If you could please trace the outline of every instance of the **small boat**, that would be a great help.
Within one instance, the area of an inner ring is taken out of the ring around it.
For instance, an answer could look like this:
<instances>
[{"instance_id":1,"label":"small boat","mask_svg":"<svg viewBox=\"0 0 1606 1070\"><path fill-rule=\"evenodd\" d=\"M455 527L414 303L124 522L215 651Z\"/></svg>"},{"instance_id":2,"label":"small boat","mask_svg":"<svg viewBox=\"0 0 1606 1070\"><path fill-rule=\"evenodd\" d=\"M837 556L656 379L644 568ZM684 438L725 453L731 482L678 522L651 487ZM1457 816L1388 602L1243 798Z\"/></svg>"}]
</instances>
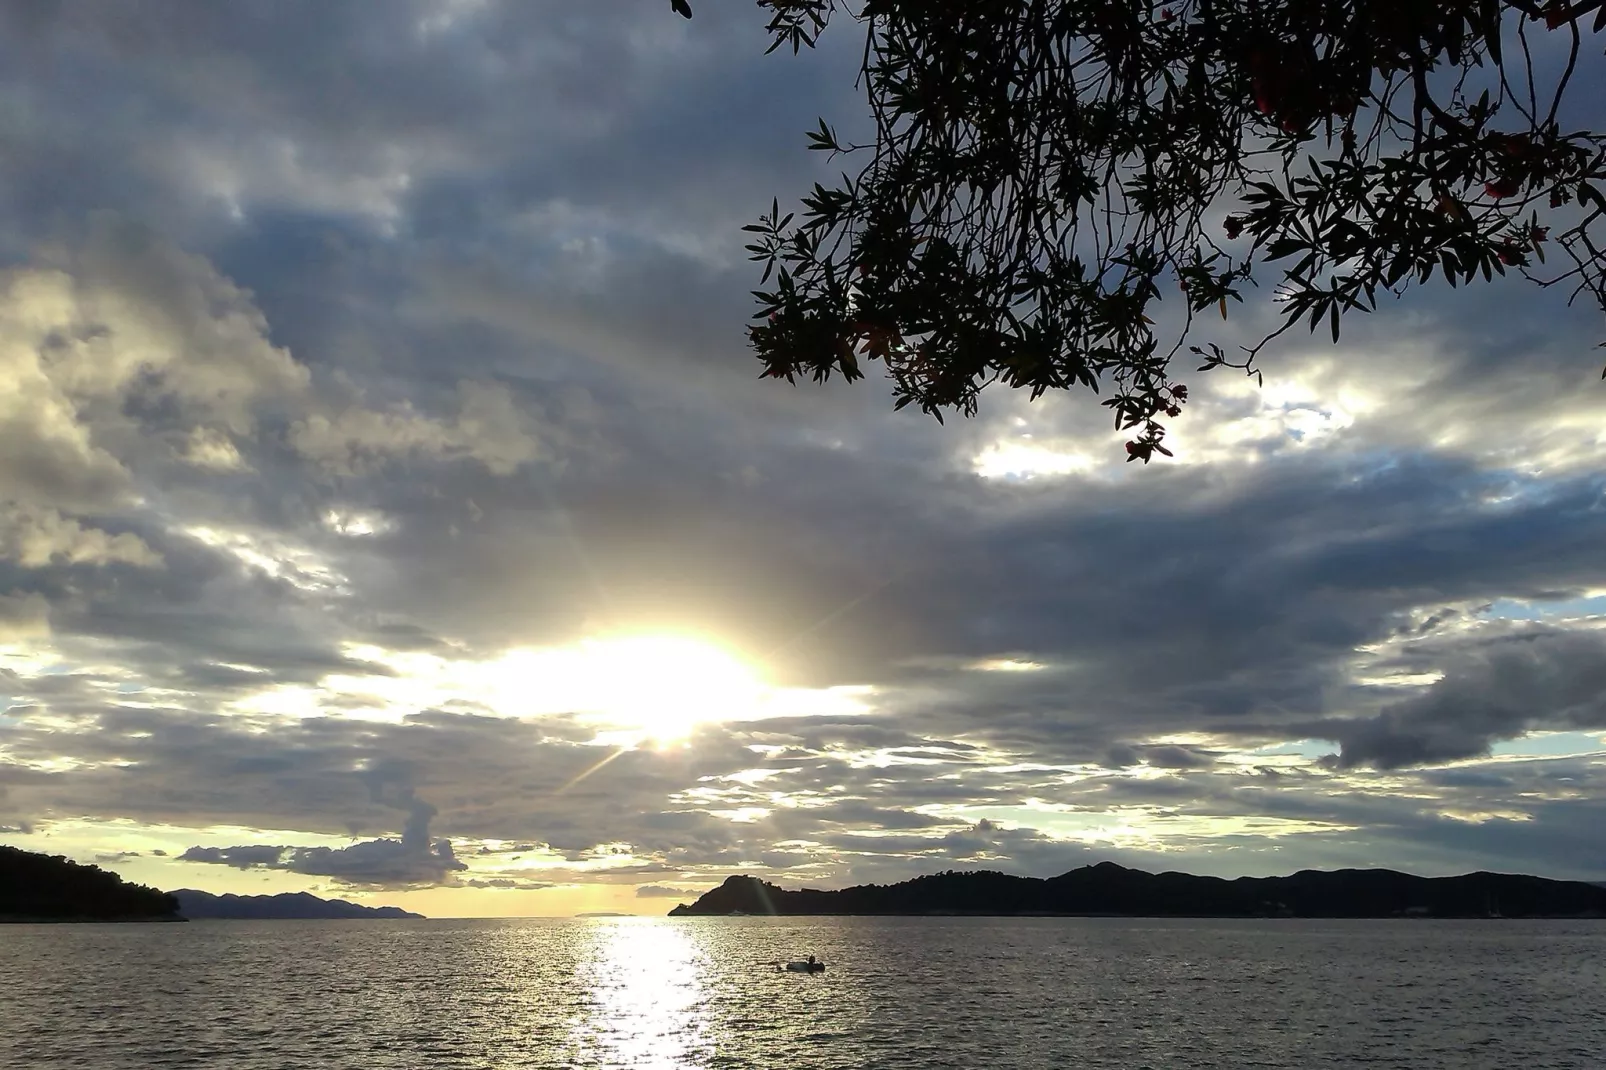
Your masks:
<instances>
[{"instance_id":1,"label":"small boat","mask_svg":"<svg viewBox=\"0 0 1606 1070\"><path fill-rule=\"evenodd\" d=\"M812 956L807 961L793 961L785 963L780 969L789 972L816 973L824 971L826 967L824 963L816 960Z\"/></svg>"}]
</instances>

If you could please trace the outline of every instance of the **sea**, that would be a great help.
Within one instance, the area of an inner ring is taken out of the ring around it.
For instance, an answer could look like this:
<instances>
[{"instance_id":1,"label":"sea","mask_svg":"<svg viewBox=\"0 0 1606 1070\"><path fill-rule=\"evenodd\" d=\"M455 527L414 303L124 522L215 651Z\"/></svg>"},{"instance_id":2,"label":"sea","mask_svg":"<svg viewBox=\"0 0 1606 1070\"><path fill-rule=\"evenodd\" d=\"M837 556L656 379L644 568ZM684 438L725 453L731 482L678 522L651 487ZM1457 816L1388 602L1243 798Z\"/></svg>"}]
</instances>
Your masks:
<instances>
[{"instance_id":1,"label":"sea","mask_svg":"<svg viewBox=\"0 0 1606 1070\"><path fill-rule=\"evenodd\" d=\"M167 924L0 925L0 1068L95 1070L214 1068L233 1070L426 1070L599 1067L706 1068L1119 1068L1123 1070L1394 1068L1405 1070L1597 1070L1606 1065L1606 921L1393 921L735 917L662 919L202 922ZM823 974L787 973L776 964L813 953L828 964Z\"/></svg>"}]
</instances>

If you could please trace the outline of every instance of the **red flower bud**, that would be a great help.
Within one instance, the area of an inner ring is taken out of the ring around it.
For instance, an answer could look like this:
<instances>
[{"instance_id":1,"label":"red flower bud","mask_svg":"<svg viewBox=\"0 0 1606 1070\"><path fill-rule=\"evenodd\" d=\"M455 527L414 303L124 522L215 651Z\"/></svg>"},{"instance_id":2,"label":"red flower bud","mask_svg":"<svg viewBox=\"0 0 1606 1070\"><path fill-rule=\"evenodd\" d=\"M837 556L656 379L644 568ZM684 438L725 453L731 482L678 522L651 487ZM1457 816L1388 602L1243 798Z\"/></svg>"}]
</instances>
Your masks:
<instances>
[{"instance_id":1,"label":"red flower bud","mask_svg":"<svg viewBox=\"0 0 1606 1070\"><path fill-rule=\"evenodd\" d=\"M1486 183L1484 188L1487 195L1493 198L1498 199L1513 196L1521 190L1521 180L1508 176Z\"/></svg>"},{"instance_id":2,"label":"red flower bud","mask_svg":"<svg viewBox=\"0 0 1606 1070\"><path fill-rule=\"evenodd\" d=\"M1512 243L1508 243L1500 247L1497 255L1501 263L1510 266L1525 266L1528 262L1527 256L1520 247Z\"/></svg>"},{"instance_id":3,"label":"red flower bud","mask_svg":"<svg viewBox=\"0 0 1606 1070\"><path fill-rule=\"evenodd\" d=\"M1257 76L1252 79L1252 89L1257 109L1264 115L1270 116L1274 110L1268 86L1263 78Z\"/></svg>"}]
</instances>

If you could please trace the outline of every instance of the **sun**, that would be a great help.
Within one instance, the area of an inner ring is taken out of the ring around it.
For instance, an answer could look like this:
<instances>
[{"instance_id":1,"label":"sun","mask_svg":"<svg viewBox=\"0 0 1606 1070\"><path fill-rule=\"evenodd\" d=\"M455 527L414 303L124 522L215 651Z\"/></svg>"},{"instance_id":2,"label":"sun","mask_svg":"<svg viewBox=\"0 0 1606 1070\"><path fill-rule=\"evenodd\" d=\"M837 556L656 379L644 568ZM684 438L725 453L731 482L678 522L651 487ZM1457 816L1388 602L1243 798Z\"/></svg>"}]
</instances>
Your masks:
<instances>
[{"instance_id":1,"label":"sun","mask_svg":"<svg viewBox=\"0 0 1606 1070\"><path fill-rule=\"evenodd\" d=\"M525 652L503 661L497 674L509 706L569 711L595 723L600 730L638 742L672 743L685 739L700 724L745 718L756 714L767 690L755 672L736 657L715 645L695 638L669 635L628 635L586 640L568 647ZM515 686L523 695L507 694Z\"/></svg>"},{"instance_id":2,"label":"sun","mask_svg":"<svg viewBox=\"0 0 1606 1070\"><path fill-rule=\"evenodd\" d=\"M746 717L754 712L763 690L755 673L728 652L697 639L669 636L633 636L582 643L582 656L597 691L597 712L615 722L618 728L638 732L661 743L684 739L699 724Z\"/></svg>"}]
</instances>

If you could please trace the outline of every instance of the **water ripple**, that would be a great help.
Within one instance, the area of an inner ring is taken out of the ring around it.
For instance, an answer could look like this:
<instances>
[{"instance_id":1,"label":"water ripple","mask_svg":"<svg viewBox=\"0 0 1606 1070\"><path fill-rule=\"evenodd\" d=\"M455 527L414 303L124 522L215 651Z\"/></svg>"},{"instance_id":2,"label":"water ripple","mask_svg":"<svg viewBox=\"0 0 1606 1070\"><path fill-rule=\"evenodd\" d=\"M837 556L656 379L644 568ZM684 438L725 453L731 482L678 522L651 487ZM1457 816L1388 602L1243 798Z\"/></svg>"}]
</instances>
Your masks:
<instances>
[{"instance_id":1,"label":"water ripple","mask_svg":"<svg viewBox=\"0 0 1606 1070\"><path fill-rule=\"evenodd\" d=\"M1463 1070L1582 1070L1597 1067L1606 1043L1606 924L1548 922L1188 922L1103 919L740 919L385 922L218 922L171 926L0 926L0 1065L46 1070L144 1070L155 1067L243 1070L540 1070L581 1067L770 1068L935 1067L1316 1070L1357 1067ZM814 951L831 965L824 975L782 973L774 964Z\"/></svg>"}]
</instances>

